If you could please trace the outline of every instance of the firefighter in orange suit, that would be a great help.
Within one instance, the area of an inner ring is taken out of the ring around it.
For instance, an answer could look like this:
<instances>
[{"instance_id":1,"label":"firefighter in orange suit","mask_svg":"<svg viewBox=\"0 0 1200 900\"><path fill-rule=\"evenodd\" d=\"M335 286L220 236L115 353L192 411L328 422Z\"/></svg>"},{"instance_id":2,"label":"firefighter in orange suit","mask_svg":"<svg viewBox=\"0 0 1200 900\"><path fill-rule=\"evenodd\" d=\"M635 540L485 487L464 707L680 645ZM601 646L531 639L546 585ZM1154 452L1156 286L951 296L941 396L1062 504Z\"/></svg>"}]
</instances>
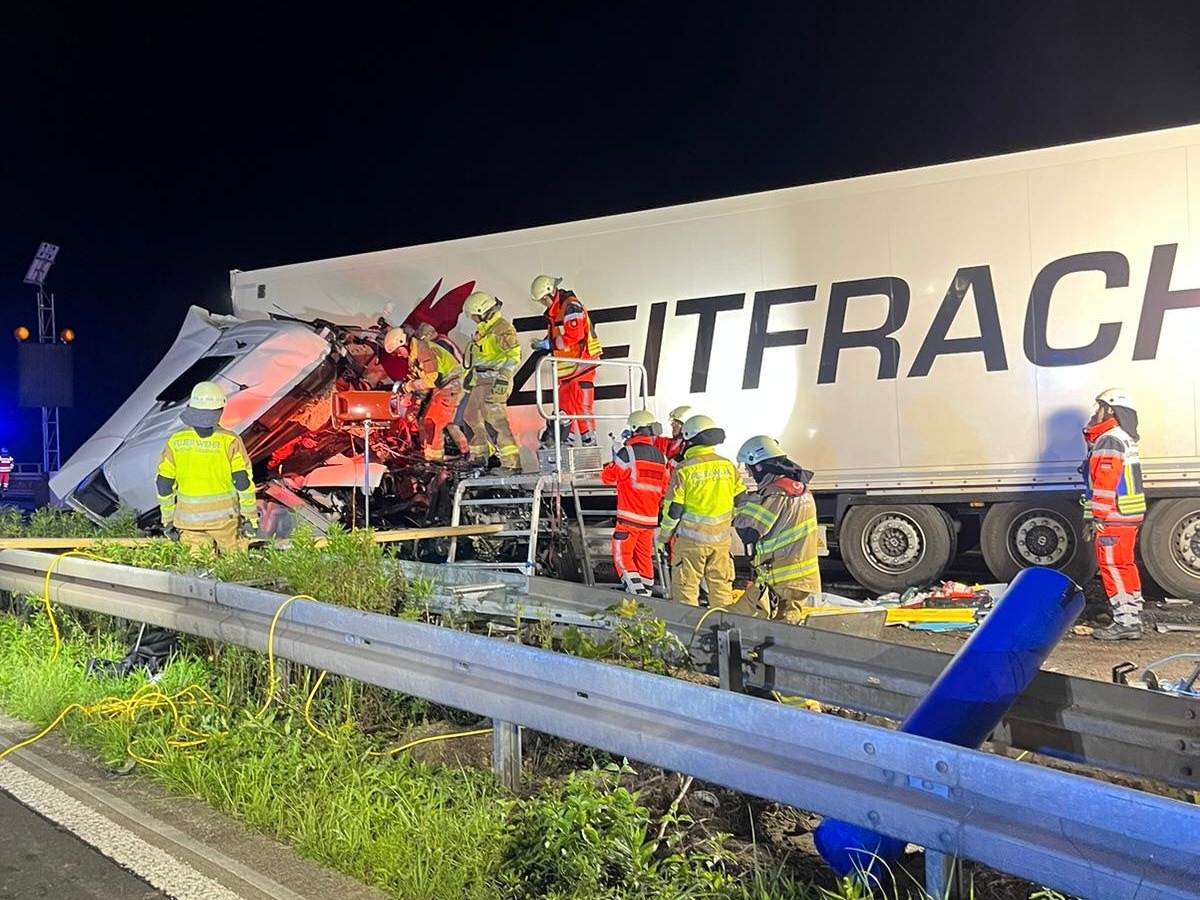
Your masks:
<instances>
[{"instance_id":1,"label":"firefighter in orange suit","mask_svg":"<svg viewBox=\"0 0 1200 900\"><path fill-rule=\"evenodd\" d=\"M615 568L626 590L635 595L650 596L654 578L654 546L660 508L669 477L667 459L656 445L657 433L661 428L648 411L640 410L632 413L627 420L628 430L623 446L614 447L613 460L604 466L601 475L602 482L617 485L617 517L611 545Z\"/></svg>"},{"instance_id":2,"label":"firefighter in orange suit","mask_svg":"<svg viewBox=\"0 0 1200 900\"><path fill-rule=\"evenodd\" d=\"M596 366L584 362L601 358L602 350L587 310L574 292L559 287L562 279L540 274L531 284L531 298L545 308L548 327L546 338L532 341L533 350L549 350L552 356L562 361L556 363L560 410L564 415L585 417L562 423L560 440L565 441L573 430L579 435L582 446L595 446L595 423L593 418ZM542 446L554 446L553 433L549 425L541 437Z\"/></svg>"},{"instance_id":3,"label":"firefighter in orange suit","mask_svg":"<svg viewBox=\"0 0 1200 900\"><path fill-rule=\"evenodd\" d=\"M465 461L470 455L468 440L455 420L464 395L465 372L457 346L446 337L440 336L431 324L421 323L415 329L409 350L410 378L402 385L405 393L418 393L430 392L422 420L422 437L424 457L430 461L442 461L444 457L443 429L450 435L458 449L459 457Z\"/></svg>"},{"instance_id":4,"label":"firefighter in orange suit","mask_svg":"<svg viewBox=\"0 0 1200 900\"><path fill-rule=\"evenodd\" d=\"M1102 581L1112 610L1113 623L1092 633L1097 640L1136 640L1142 637L1142 597L1139 572L1135 560L1137 536L1146 508L1140 468L1138 422L1133 400L1127 392L1119 389L1108 389L1097 396L1092 416L1084 432L1088 453L1084 466L1085 483L1084 510L1085 530L1091 530Z\"/></svg>"}]
</instances>

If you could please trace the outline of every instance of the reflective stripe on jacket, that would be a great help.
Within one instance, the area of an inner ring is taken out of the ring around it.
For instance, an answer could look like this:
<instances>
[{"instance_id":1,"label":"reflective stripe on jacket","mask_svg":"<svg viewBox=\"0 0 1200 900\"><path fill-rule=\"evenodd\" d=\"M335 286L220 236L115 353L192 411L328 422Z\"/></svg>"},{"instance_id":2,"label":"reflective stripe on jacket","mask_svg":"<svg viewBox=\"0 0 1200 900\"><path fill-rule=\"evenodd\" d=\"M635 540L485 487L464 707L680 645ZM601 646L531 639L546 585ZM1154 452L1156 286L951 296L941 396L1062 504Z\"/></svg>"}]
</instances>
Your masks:
<instances>
[{"instance_id":1,"label":"reflective stripe on jacket","mask_svg":"<svg viewBox=\"0 0 1200 900\"><path fill-rule=\"evenodd\" d=\"M453 382L457 381L460 388L465 371L459 360L438 341L422 342L414 340L410 358L414 363L413 375L429 388L454 387Z\"/></svg>"},{"instance_id":2,"label":"reflective stripe on jacket","mask_svg":"<svg viewBox=\"0 0 1200 900\"><path fill-rule=\"evenodd\" d=\"M638 528L652 529L658 526L660 507L667 486L669 475L666 457L655 445L655 437L633 435L627 440L612 462L605 465L601 473L601 481L617 486L617 524L627 524Z\"/></svg>"},{"instance_id":3,"label":"reflective stripe on jacket","mask_svg":"<svg viewBox=\"0 0 1200 900\"><path fill-rule=\"evenodd\" d=\"M12 473L15 468L15 458L11 456L0 456L0 474L5 474Z\"/></svg>"},{"instance_id":4,"label":"reflective stripe on jacket","mask_svg":"<svg viewBox=\"0 0 1200 900\"><path fill-rule=\"evenodd\" d=\"M496 312L484 322L479 323L467 350L465 361L466 368L476 370L515 370L520 362L521 351L516 331L511 323Z\"/></svg>"},{"instance_id":5,"label":"reflective stripe on jacket","mask_svg":"<svg viewBox=\"0 0 1200 900\"><path fill-rule=\"evenodd\" d=\"M167 441L156 474L174 485L172 493L157 495L163 522L172 522L180 530L212 530L231 518L243 517L251 522L257 522L254 486L249 458L241 438L232 432L219 428L207 437L200 437L193 428L185 428L174 433ZM239 492L234 485L234 474L244 472L250 487Z\"/></svg>"},{"instance_id":6,"label":"reflective stripe on jacket","mask_svg":"<svg viewBox=\"0 0 1200 900\"><path fill-rule=\"evenodd\" d=\"M1138 524L1143 521L1146 505L1142 482L1138 443L1121 427L1113 417L1085 430L1088 446L1088 456L1086 465L1084 506L1085 516L1106 524Z\"/></svg>"},{"instance_id":7,"label":"reflective stripe on jacket","mask_svg":"<svg viewBox=\"0 0 1200 900\"><path fill-rule=\"evenodd\" d=\"M559 290L547 312L548 334L552 355L557 358L578 360L599 359L602 355L602 347L598 339L586 308L572 291ZM557 377L561 380L569 380L595 370L596 366L588 366L575 362L557 362L556 367Z\"/></svg>"},{"instance_id":8,"label":"reflective stripe on jacket","mask_svg":"<svg viewBox=\"0 0 1200 900\"><path fill-rule=\"evenodd\" d=\"M690 447L673 473L664 499L662 526L663 531L704 543L713 544L727 542L736 498L745 492L745 487L732 462L716 454L712 447Z\"/></svg>"},{"instance_id":9,"label":"reflective stripe on jacket","mask_svg":"<svg viewBox=\"0 0 1200 900\"><path fill-rule=\"evenodd\" d=\"M779 475L771 475L764 478L758 489L739 497L732 526L743 538L752 537L754 553L752 561L757 579L764 585L784 585L818 593L821 587L818 559L818 531L815 500L801 482Z\"/></svg>"}]
</instances>

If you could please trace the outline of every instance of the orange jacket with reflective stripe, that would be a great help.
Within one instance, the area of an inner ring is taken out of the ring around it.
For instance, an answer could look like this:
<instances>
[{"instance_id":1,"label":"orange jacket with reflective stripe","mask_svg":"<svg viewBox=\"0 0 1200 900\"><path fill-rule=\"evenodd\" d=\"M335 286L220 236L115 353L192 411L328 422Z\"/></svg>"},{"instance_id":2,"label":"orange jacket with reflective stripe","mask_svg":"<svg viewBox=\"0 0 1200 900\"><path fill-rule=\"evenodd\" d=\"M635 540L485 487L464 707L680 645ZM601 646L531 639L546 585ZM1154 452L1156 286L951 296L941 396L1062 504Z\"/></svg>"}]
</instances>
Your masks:
<instances>
[{"instance_id":1,"label":"orange jacket with reflective stripe","mask_svg":"<svg viewBox=\"0 0 1200 900\"><path fill-rule=\"evenodd\" d=\"M599 359L602 355L602 347L596 335L587 310L575 294L568 290L558 290L546 314L548 323L548 338L553 356L562 359L580 360ZM574 362L560 362L556 364L556 376L561 380L570 380L595 371L596 366L589 366Z\"/></svg>"},{"instance_id":2,"label":"orange jacket with reflective stripe","mask_svg":"<svg viewBox=\"0 0 1200 900\"><path fill-rule=\"evenodd\" d=\"M669 469L665 455L655 446L656 438L635 435L630 437L616 455L613 461L604 466L601 475L602 482L617 485L617 524L641 528L652 529L657 527L662 500L669 478Z\"/></svg>"}]
</instances>

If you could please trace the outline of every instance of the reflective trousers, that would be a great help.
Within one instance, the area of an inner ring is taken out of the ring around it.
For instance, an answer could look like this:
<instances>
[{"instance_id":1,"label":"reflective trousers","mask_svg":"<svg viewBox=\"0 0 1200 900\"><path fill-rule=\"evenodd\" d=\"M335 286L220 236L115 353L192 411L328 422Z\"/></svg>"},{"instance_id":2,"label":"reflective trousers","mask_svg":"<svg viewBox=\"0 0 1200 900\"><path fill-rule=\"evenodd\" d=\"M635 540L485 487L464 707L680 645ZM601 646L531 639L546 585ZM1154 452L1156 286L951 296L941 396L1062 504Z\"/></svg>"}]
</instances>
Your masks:
<instances>
[{"instance_id":1,"label":"reflective trousers","mask_svg":"<svg viewBox=\"0 0 1200 900\"><path fill-rule=\"evenodd\" d=\"M493 448L502 465L516 468L520 466L519 449L515 441L507 415L507 401L512 389L510 384L503 392L494 392L495 376L485 376L480 378L472 388L461 408L461 420L467 432L470 453L484 461Z\"/></svg>"},{"instance_id":2,"label":"reflective trousers","mask_svg":"<svg viewBox=\"0 0 1200 900\"><path fill-rule=\"evenodd\" d=\"M727 540L713 544L700 542L678 535L672 545L671 579L673 599L692 606L699 606L699 593L702 580L707 584L709 607L728 606L732 604L732 582L734 575L733 561Z\"/></svg>"},{"instance_id":3,"label":"reflective trousers","mask_svg":"<svg viewBox=\"0 0 1200 900\"><path fill-rule=\"evenodd\" d=\"M595 381L595 368L586 373L570 380L559 381L559 400L560 410L564 415L592 416L594 408ZM592 434L595 429L595 421L589 417L571 421L569 429L564 428L564 432L568 433L573 430L582 436Z\"/></svg>"},{"instance_id":4,"label":"reflective trousers","mask_svg":"<svg viewBox=\"0 0 1200 900\"><path fill-rule=\"evenodd\" d=\"M455 422L464 393L458 384L451 387L438 388L433 390L426 406L422 423L422 440L424 447L424 455L427 460L442 460L444 456L444 445L443 430L448 431L459 450L460 454L465 457L470 451L469 445L463 431Z\"/></svg>"},{"instance_id":5,"label":"reflective trousers","mask_svg":"<svg viewBox=\"0 0 1200 900\"><path fill-rule=\"evenodd\" d=\"M806 607L815 605L816 594L806 588L794 587L784 584L772 586L768 589L769 595L773 597L774 602L769 613L770 618L783 621L788 624L797 625L803 622L803 615L802 610Z\"/></svg>"},{"instance_id":6,"label":"reflective trousers","mask_svg":"<svg viewBox=\"0 0 1200 900\"><path fill-rule=\"evenodd\" d=\"M240 516L221 520L212 530L180 530L180 543L191 550L210 550L215 549L217 553L228 553L245 552L249 546L249 541L240 535Z\"/></svg>"},{"instance_id":7,"label":"reflective trousers","mask_svg":"<svg viewBox=\"0 0 1200 900\"><path fill-rule=\"evenodd\" d=\"M656 529L650 528L639 528L619 523L612 535L611 547L613 560L616 572L627 590L635 594L648 595L654 582L654 548Z\"/></svg>"},{"instance_id":8,"label":"reflective trousers","mask_svg":"<svg viewBox=\"0 0 1200 900\"><path fill-rule=\"evenodd\" d=\"M1108 525L1095 535L1094 545L1101 578L1112 609L1114 621L1120 626L1141 624L1142 598L1139 572L1135 560L1135 550L1139 525Z\"/></svg>"}]
</instances>

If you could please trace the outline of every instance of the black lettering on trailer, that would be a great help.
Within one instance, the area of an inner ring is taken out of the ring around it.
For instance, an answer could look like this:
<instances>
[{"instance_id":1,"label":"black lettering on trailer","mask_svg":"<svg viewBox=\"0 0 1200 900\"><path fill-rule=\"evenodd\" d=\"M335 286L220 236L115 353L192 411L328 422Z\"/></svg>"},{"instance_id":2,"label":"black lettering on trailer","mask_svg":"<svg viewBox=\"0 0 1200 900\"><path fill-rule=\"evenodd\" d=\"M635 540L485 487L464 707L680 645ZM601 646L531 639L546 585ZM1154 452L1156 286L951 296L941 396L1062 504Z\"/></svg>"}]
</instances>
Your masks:
<instances>
[{"instance_id":1,"label":"black lettering on trailer","mask_svg":"<svg viewBox=\"0 0 1200 900\"><path fill-rule=\"evenodd\" d=\"M1129 286L1129 265L1125 255L1111 251L1099 251L1065 257L1048 263L1038 274L1031 288L1024 328L1024 349L1027 359L1036 366L1059 367L1082 365L1098 361L1108 356L1116 346L1121 327L1119 322L1104 323L1099 326L1096 336L1089 344L1072 348L1051 348L1047 336L1049 309L1054 289L1062 278L1073 273L1099 271L1105 274L1105 289Z\"/></svg>"},{"instance_id":2,"label":"black lettering on trailer","mask_svg":"<svg viewBox=\"0 0 1200 900\"><path fill-rule=\"evenodd\" d=\"M623 306L589 310L589 316L594 326L608 322L634 321L637 316L637 305ZM514 317L513 324L517 333L546 333L546 316ZM535 352L522 363L514 377L514 385L523 388L532 377L539 360L544 356L545 352ZM596 400L619 399L626 397L626 384L604 385L596 385L595 396ZM515 390L509 400L509 406L526 406L535 403L535 390ZM627 358L630 351L630 344L603 346L603 357L611 359ZM544 392L544 403L552 403L552 393L548 387Z\"/></svg>"},{"instance_id":3,"label":"black lettering on trailer","mask_svg":"<svg viewBox=\"0 0 1200 900\"><path fill-rule=\"evenodd\" d=\"M742 390L757 389L760 383L762 362L764 350L769 347L799 346L807 343L808 329L804 328L774 332L768 331L770 311L773 306L816 300L817 285L787 288L755 292L742 386Z\"/></svg>"},{"instance_id":4,"label":"black lettering on trailer","mask_svg":"<svg viewBox=\"0 0 1200 900\"><path fill-rule=\"evenodd\" d=\"M661 352L667 306L667 302L654 302L651 307L643 359L643 364L647 374L647 392L650 397L656 396L657 374Z\"/></svg>"},{"instance_id":5,"label":"black lettering on trailer","mask_svg":"<svg viewBox=\"0 0 1200 900\"><path fill-rule=\"evenodd\" d=\"M831 287L830 301L823 338L817 384L827 384L836 382L840 351L845 349L860 348L873 348L879 351L880 358L877 379L893 379L897 377L900 355L899 341L890 336L905 323L909 306L910 291L906 281L896 277L877 278L833 283ZM877 328L851 332L845 332L846 313L850 299L883 295L888 298L888 313L883 324Z\"/></svg>"},{"instance_id":6,"label":"black lettering on trailer","mask_svg":"<svg viewBox=\"0 0 1200 900\"><path fill-rule=\"evenodd\" d=\"M1170 287L1177 250L1177 244L1155 246L1153 253L1132 358L1134 360L1154 359L1157 354L1165 311L1200 307L1200 287L1171 291Z\"/></svg>"},{"instance_id":7,"label":"black lettering on trailer","mask_svg":"<svg viewBox=\"0 0 1200 900\"><path fill-rule=\"evenodd\" d=\"M711 357L716 316L719 312L737 310L744 306L745 294L735 294L683 300L678 301L676 305L676 316L695 315L699 317L697 335L690 386L690 394L704 393L707 387L708 369Z\"/></svg>"},{"instance_id":8,"label":"black lettering on trailer","mask_svg":"<svg viewBox=\"0 0 1200 900\"><path fill-rule=\"evenodd\" d=\"M937 356L964 353L983 353L986 371L1004 371L1008 369L994 288L989 265L959 268L950 285L907 377L924 377L929 373ZM972 295L980 328L979 337L947 338L948 334L969 289Z\"/></svg>"}]
</instances>

